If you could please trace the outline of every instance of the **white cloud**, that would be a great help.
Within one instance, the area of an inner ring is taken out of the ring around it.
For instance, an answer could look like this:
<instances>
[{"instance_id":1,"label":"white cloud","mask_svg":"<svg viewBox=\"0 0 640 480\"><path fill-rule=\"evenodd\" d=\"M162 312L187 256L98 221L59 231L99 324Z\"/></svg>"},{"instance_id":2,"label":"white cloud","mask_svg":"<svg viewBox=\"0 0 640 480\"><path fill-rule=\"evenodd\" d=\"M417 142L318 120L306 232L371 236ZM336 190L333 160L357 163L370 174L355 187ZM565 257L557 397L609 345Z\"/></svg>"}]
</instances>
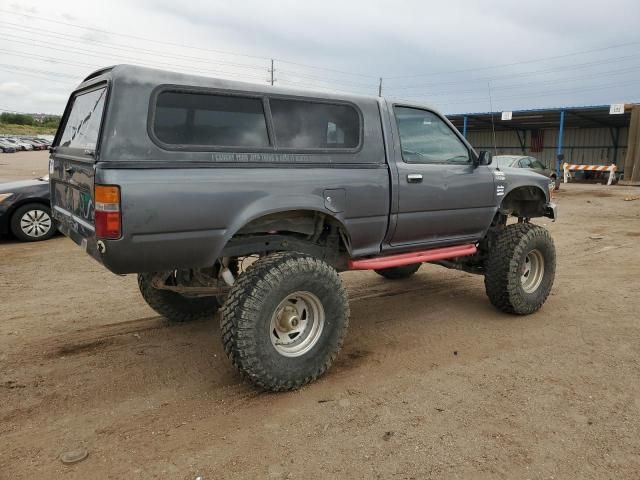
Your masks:
<instances>
[{"instance_id":1,"label":"white cloud","mask_svg":"<svg viewBox=\"0 0 640 480\"><path fill-rule=\"evenodd\" d=\"M494 108L511 110L547 106L606 103L621 97L640 101L640 30L622 27L620 12L627 18L640 18L640 3L636 0L611 0L605 4L586 4L578 0L525 2L506 0L451 0L436 3L417 0L353 0L261 1L195 0L179 3L169 0L113 0L105 2L22 0L19 12L39 18L19 16L1 7L4 23L0 27L0 82L15 81L36 92L55 92L54 96L15 95L2 100L4 107L60 113L75 85L92 70L117 63L132 63L199 74L265 82L270 58L276 58L276 84L308 88L328 87L360 93L377 94L377 77L384 76L383 93L396 97L427 101L449 112L488 110L487 80L491 79ZM522 62L632 42L638 43L600 51L530 63ZM10 65L32 69L8 73L1 65ZM330 70L308 68L299 64L322 66ZM356 72L349 76L332 70ZM509 67L487 67L515 63Z\"/></svg>"},{"instance_id":2,"label":"white cloud","mask_svg":"<svg viewBox=\"0 0 640 480\"><path fill-rule=\"evenodd\" d=\"M30 88L23 84L18 82L4 82L0 84L0 94L20 96L25 96L30 92Z\"/></svg>"}]
</instances>

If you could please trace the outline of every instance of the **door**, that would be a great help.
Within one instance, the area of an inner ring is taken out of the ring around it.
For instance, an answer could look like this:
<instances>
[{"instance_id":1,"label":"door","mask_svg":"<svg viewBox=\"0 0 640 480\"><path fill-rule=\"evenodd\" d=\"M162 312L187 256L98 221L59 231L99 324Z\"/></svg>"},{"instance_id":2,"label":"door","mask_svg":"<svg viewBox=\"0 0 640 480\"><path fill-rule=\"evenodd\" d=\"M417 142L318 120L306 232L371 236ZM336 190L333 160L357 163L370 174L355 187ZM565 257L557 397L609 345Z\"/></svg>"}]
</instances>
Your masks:
<instances>
[{"instance_id":1,"label":"door","mask_svg":"<svg viewBox=\"0 0 640 480\"><path fill-rule=\"evenodd\" d=\"M390 243L395 246L406 244L454 244L478 240L483 236L494 215L496 199L493 175L493 170L486 166L474 167L472 161L473 154L452 126L435 112L411 107L395 106L393 112L395 118L396 144L396 162L398 173L398 206L396 227Z\"/></svg>"}]
</instances>

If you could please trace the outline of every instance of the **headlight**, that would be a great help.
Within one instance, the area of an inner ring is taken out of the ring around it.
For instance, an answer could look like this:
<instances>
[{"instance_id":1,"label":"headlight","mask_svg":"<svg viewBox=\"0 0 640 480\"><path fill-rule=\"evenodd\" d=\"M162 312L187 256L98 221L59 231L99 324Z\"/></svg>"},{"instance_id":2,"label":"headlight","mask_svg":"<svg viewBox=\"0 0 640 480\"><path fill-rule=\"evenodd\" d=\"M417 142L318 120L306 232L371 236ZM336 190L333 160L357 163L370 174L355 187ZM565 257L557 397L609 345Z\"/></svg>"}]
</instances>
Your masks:
<instances>
[{"instance_id":1,"label":"headlight","mask_svg":"<svg viewBox=\"0 0 640 480\"><path fill-rule=\"evenodd\" d=\"M0 193L0 204L4 202L5 200L15 194L11 193Z\"/></svg>"}]
</instances>

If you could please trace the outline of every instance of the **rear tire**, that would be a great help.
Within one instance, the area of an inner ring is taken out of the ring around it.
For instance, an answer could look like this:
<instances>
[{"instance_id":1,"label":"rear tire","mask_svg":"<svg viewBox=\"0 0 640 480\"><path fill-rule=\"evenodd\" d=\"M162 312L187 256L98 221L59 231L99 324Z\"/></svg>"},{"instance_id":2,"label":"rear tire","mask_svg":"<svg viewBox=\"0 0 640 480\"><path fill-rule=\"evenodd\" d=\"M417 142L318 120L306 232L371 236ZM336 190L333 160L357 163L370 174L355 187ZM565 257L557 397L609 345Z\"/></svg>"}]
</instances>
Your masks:
<instances>
[{"instance_id":1,"label":"rear tire","mask_svg":"<svg viewBox=\"0 0 640 480\"><path fill-rule=\"evenodd\" d=\"M418 264L414 264L397 267L392 267L383 269L379 269L375 270L376 273L388 279L393 280L408 278L414 274L420 269L421 263L416 263Z\"/></svg>"},{"instance_id":2,"label":"rear tire","mask_svg":"<svg viewBox=\"0 0 640 480\"><path fill-rule=\"evenodd\" d=\"M554 281L556 264L556 256L554 242L546 229L529 223L519 223L507 226L497 234L485 265L485 289L490 301L495 307L504 312L522 315L534 313L544 304L551 290Z\"/></svg>"},{"instance_id":3,"label":"rear tire","mask_svg":"<svg viewBox=\"0 0 640 480\"><path fill-rule=\"evenodd\" d=\"M323 261L302 253L284 252L270 255L259 259L243 273L233 287L222 310L221 327L225 352L235 367L253 384L263 389L273 391L283 391L296 389L315 380L329 368L339 352L348 326L349 310L346 292L335 269Z\"/></svg>"},{"instance_id":4,"label":"rear tire","mask_svg":"<svg viewBox=\"0 0 640 480\"><path fill-rule=\"evenodd\" d=\"M152 309L162 316L172 322L186 322L213 316L218 310L220 306L218 299L214 296L202 297L188 297L172 291L158 289L152 286L152 278L153 274L146 273L138 274L138 286L143 298Z\"/></svg>"}]
</instances>

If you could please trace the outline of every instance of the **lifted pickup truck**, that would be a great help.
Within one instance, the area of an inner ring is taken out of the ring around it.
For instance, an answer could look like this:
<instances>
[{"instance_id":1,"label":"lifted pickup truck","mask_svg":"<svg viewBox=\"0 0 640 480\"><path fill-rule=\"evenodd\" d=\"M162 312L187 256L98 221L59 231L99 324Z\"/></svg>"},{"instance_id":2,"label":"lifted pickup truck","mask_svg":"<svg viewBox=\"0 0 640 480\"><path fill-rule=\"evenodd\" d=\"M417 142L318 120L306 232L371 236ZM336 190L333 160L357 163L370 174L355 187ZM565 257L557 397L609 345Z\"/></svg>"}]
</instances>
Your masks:
<instances>
[{"instance_id":1,"label":"lifted pickup truck","mask_svg":"<svg viewBox=\"0 0 640 480\"><path fill-rule=\"evenodd\" d=\"M119 274L137 273L141 295L154 310L173 322L212 316L221 306L221 326L224 348L232 363L255 385L273 391L295 389L319 377L330 367L342 344L349 318L348 298L337 272L368 268L391 280L411 276L424 261L483 275L490 303L506 313L527 314L537 311L548 297L555 276L555 248L548 231L528 220L544 216L555 219L555 206L549 202L548 178L525 170L494 168L489 152L477 153L443 115L426 106L371 97L306 92L120 65L91 73L71 96L53 145L50 163L52 211L61 231L112 272Z\"/></svg>"}]
</instances>

